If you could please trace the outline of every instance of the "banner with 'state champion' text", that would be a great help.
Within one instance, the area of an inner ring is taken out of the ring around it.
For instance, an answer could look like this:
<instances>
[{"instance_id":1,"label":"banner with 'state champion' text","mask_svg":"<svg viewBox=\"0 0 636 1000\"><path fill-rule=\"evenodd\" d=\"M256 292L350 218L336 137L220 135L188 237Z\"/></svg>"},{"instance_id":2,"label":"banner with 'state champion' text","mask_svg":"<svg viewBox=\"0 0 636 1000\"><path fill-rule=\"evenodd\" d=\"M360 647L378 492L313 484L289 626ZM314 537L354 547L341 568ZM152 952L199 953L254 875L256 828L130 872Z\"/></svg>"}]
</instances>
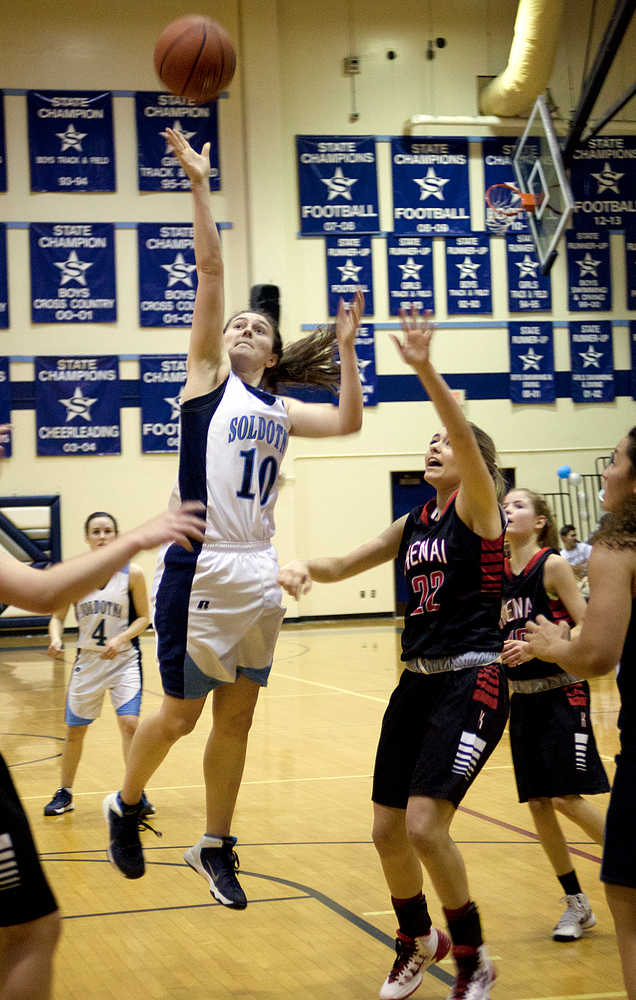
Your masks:
<instances>
[{"instance_id":1,"label":"banner with 'state champion' text","mask_svg":"<svg viewBox=\"0 0 636 1000\"><path fill-rule=\"evenodd\" d=\"M155 355L153 356L140 356L139 362L140 366L141 439L143 453L158 453L177 452L179 445L180 407L180 394L186 379L186 355Z\"/></svg>"},{"instance_id":2,"label":"banner with 'state champion' text","mask_svg":"<svg viewBox=\"0 0 636 1000\"><path fill-rule=\"evenodd\" d=\"M379 216L375 138L367 136L328 136L298 135L296 139L301 235L352 233L374 233L380 230Z\"/></svg>"},{"instance_id":3,"label":"banner with 'state champion' text","mask_svg":"<svg viewBox=\"0 0 636 1000\"><path fill-rule=\"evenodd\" d=\"M31 296L32 323L102 323L113 322L117 319L115 273L114 225L110 223L30 223Z\"/></svg>"},{"instance_id":4,"label":"banner with 'state champion' text","mask_svg":"<svg viewBox=\"0 0 636 1000\"><path fill-rule=\"evenodd\" d=\"M111 192L116 190L112 102L112 93L65 91L42 91L28 90L27 97L31 190L43 192Z\"/></svg>"},{"instance_id":5,"label":"banner with 'state champion' text","mask_svg":"<svg viewBox=\"0 0 636 1000\"><path fill-rule=\"evenodd\" d=\"M174 155L163 133L167 126L181 133L196 152L201 152L204 143L210 142L210 190L219 190L220 182L217 101L201 105L185 98L162 92L136 92L135 98L138 157L138 186L140 191L190 191L190 181Z\"/></svg>"},{"instance_id":6,"label":"banner with 'state champion' text","mask_svg":"<svg viewBox=\"0 0 636 1000\"><path fill-rule=\"evenodd\" d=\"M114 356L80 357L35 357L35 399L38 456L111 455L121 454L120 409L120 388L118 358Z\"/></svg>"},{"instance_id":7,"label":"banner with 'state champion' text","mask_svg":"<svg viewBox=\"0 0 636 1000\"><path fill-rule=\"evenodd\" d=\"M391 138L394 233L435 235L454 234L471 234L469 179L468 139L463 138L441 138L400 136Z\"/></svg>"},{"instance_id":8,"label":"banner with 'state champion' text","mask_svg":"<svg viewBox=\"0 0 636 1000\"><path fill-rule=\"evenodd\" d=\"M188 223L139 223L137 227L139 274L139 293L140 327L191 326L197 286L197 274L194 256L193 225Z\"/></svg>"}]
</instances>

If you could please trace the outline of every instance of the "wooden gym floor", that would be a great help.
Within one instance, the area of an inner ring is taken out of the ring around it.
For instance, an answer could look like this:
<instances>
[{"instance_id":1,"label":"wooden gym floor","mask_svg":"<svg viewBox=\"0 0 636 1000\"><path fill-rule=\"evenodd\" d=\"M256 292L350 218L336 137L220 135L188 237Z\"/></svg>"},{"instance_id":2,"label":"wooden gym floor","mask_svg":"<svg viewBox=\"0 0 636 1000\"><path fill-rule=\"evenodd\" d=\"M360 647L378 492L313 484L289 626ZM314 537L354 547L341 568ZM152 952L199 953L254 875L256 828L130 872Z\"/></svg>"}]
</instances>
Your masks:
<instances>
[{"instance_id":1,"label":"wooden gym floor","mask_svg":"<svg viewBox=\"0 0 636 1000\"><path fill-rule=\"evenodd\" d=\"M35 836L64 917L54 991L55 1000L167 999L172 1000L276 1000L293 996L324 1000L371 1000L392 965L395 922L370 834L371 820L370 787L375 747L383 710L399 672L399 621L386 619L364 622L283 627L270 684L259 699L234 826L249 906L244 912L232 912L213 902L205 882L185 865L182 852L202 834L201 758L212 711L207 707L195 732L176 745L147 788L163 838L144 833L148 874L140 881L126 881L107 863L101 805L104 794L120 786L123 769L118 731L110 703L88 732L74 791L75 812L44 819L43 807L58 786L64 698L73 652L69 642L65 663L48 660L44 636L0 642L0 744L31 820ZM600 848L563 820L581 883L596 910L597 926L576 943L554 944L550 933L561 912L561 890L534 835L528 808L517 803L507 733L455 817L453 831L467 864L472 895L479 905L487 943L499 972L492 1000L600 1000L625 996L611 920L599 879ZM593 717L598 745L612 780L618 698L613 675L593 682ZM143 639L145 685L143 713L154 711L162 696L151 635ZM449 959L425 974L417 1000L447 997L453 966ZM429 903L434 922L441 921L440 906L431 891ZM595 803L606 809L608 796L598 796Z\"/></svg>"}]
</instances>

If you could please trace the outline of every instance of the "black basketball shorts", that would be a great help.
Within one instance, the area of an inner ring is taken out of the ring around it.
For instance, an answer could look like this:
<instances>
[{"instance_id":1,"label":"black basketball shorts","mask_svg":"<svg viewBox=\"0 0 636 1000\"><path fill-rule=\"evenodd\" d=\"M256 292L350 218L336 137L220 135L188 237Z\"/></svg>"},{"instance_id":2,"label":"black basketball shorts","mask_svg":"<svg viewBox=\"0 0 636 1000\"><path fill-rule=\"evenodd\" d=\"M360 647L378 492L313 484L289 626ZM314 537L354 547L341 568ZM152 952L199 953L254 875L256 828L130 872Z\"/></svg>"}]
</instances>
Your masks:
<instances>
[{"instance_id":1,"label":"black basketball shorts","mask_svg":"<svg viewBox=\"0 0 636 1000\"><path fill-rule=\"evenodd\" d=\"M405 810L410 796L423 796L450 801L457 807L501 738L508 716L508 685L501 663L434 674L422 674L404 670L397 687L392 694L383 719L375 764L372 799L376 804Z\"/></svg>"},{"instance_id":2,"label":"black basketball shorts","mask_svg":"<svg viewBox=\"0 0 636 1000\"><path fill-rule=\"evenodd\" d=\"M27 818L4 760L0 754L0 927L24 923L40 918L57 910L57 903L42 869Z\"/></svg>"},{"instance_id":3,"label":"black basketball shorts","mask_svg":"<svg viewBox=\"0 0 636 1000\"><path fill-rule=\"evenodd\" d=\"M536 693L513 693L510 708L510 743L519 801L524 802L531 798L597 794L609 791L608 779L599 755L590 718L590 695L588 682L582 682Z\"/></svg>"},{"instance_id":4,"label":"black basketball shorts","mask_svg":"<svg viewBox=\"0 0 636 1000\"><path fill-rule=\"evenodd\" d=\"M633 791L636 786L636 761L620 753L616 758L617 766L613 783L606 821L600 879L604 882L636 889L636 852L634 848L636 841L636 798Z\"/></svg>"}]
</instances>

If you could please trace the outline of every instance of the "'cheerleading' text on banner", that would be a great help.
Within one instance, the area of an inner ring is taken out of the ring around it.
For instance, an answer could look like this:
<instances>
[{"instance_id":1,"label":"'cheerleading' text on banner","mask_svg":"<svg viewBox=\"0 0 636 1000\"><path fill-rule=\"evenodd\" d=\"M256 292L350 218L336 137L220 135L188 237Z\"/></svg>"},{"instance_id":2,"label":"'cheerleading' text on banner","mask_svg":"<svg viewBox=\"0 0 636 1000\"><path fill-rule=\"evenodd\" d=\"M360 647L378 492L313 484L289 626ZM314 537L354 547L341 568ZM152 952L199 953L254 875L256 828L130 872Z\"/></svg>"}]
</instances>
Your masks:
<instances>
[{"instance_id":1,"label":"'cheerleading' text on banner","mask_svg":"<svg viewBox=\"0 0 636 1000\"><path fill-rule=\"evenodd\" d=\"M35 357L35 393L37 440L37 454L41 456L67 456L112 455L121 453L120 410L120 388L118 358L114 356L83 357Z\"/></svg>"}]
</instances>

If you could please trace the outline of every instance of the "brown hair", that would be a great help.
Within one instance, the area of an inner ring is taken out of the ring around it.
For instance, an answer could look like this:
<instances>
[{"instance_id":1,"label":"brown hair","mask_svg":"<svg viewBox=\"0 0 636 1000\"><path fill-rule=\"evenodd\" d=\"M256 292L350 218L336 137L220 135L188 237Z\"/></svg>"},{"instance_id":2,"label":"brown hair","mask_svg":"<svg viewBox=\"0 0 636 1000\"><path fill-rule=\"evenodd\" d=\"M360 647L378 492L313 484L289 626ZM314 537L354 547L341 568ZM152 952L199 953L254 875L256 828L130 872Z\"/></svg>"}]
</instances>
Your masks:
<instances>
[{"instance_id":1,"label":"brown hair","mask_svg":"<svg viewBox=\"0 0 636 1000\"><path fill-rule=\"evenodd\" d=\"M492 439L485 431L473 423L469 422L482 456L496 488L497 499L500 503L506 493L506 486L505 481L497 462L496 448Z\"/></svg>"},{"instance_id":2,"label":"brown hair","mask_svg":"<svg viewBox=\"0 0 636 1000\"><path fill-rule=\"evenodd\" d=\"M232 315L225 325L224 332L235 318L245 312L253 313L264 318L273 330L272 352L279 358L274 367L265 369L262 380L262 387L268 391L276 393L279 385L314 387L327 390L333 393L337 392L340 382L340 368L336 354L336 345L335 324L317 327L312 333L284 348L278 324L274 317L265 311L257 309L240 310Z\"/></svg>"},{"instance_id":3,"label":"brown hair","mask_svg":"<svg viewBox=\"0 0 636 1000\"><path fill-rule=\"evenodd\" d=\"M548 546L558 551L560 548L559 539L553 514L545 498L540 494L534 491L524 487L514 487L508 492L517 491L524 493L528 498L532 504L536 516L545 518L545 524L538 534L537 539L538 543L543 547Z\"/></svg>"},{"instance_id":4,"label":"brown hair","mask_svg":"<svg viewBox=\"0 0 636 1000\"><path fill-rule=\"evenodd\" d=\"M613 549L636 548L636 495L632 493L620 505L616 511L609 512L604 515L598 528L590 540L594 544L599 543ZM626 454L631 466L630 478L636 478L636 426L631 428L627 435Z\"/></svg>"},{"instance_id":5,"label":"brown hair","mask_svg":"<svg viewBox=\"0 0 636 1000\"><path fill-rule=\"evenodd\" d=\"M88 537L88 533L91 521L94 519L104 517L110 519L113 523L115 534L118 534L118 525L114 516L108 512L100 511L94 511L86 519L84 525L85 536Z\"/></svg>"}]
</instances>

